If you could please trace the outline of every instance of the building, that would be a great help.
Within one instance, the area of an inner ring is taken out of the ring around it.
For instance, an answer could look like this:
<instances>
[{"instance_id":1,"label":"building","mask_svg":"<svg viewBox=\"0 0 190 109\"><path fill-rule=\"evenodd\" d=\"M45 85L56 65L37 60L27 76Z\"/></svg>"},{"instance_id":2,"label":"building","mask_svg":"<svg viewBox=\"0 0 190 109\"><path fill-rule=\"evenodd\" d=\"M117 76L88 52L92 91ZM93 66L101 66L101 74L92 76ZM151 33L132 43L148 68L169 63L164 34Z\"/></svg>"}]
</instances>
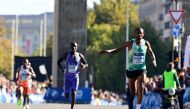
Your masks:
<instances>
[{"instance_id":1,"label":"building","mask_svg":"<svg viewBox=\"0 0 190 109\"><path fill-rule=\"evenodd\" d=\"M182 9L186 10L185 11L184 15L182 21L183 19L184 27L185 27L184 36L182 39L182 48L186 47L185 46L186 40L187 40L187 36L190 35L190 25L189 27L190 23L190 17L188 13L190 12L190 1L188 0L183 0L182 5Z\"/></svg>"},{"instance_id":2,"label":"building","mask_svg":"<svg viewBox=\"0 0 190 109\"><path fill-rule=\"evenodd\" d=\"M187 36L190 35L190 31L189 33L190 28L189 23L190 25L190 17L188 14L188 13L190 10L190 1L188 0L141 0L141 2L139 4L139 11L141 20L148 19L146 20L150 21L157 31L161 33L161 37L163 40L168 39L173 40L173 50L174 52L177 51L178 55L180 58L178 63L178 68L181 68L181 62L183 62L183 53L185 47L185 43L187 39ZM178 24L180 24L182 29L181 33L182 33L181 37L175 37L175 39L172 35L173 29L175 24L169 12L169 10L184 10L185 13L179 21ZM173 55L172 58L174 57Z\"/></svg>"},{"instance_id":3,"label":"building","mask_svg":"<svg viewBox=\"0 0 190 109\"><path fill-rule=\"evenodd\" d=\"M175 7L175 2L172 2L172 0L141 0L140 4L139 5L139 12L141 20L142 20L146 19L150 21L157 31L158 31L162 34L161 38L163 39L170 38L171 36L171 29L173 28L174 22L170 14L169 15L169 10L174 9L182 10L182 3L180 2L179 1L177 7Z\"/></svg>"},{"instance_id":4,"label":"building","mask_svg":"<svg viewBox=\"0 0 190 109\"><path fill-rule=\"evenodd\" d=\"M15 46L17 46L22 49L22 50L27 56L31 56L34 52L40 48L40 44L43 44L44 36L48 36L49 33L53 32L53 13L43 13L39 15L0 15L0 17L4 20L6 28L12 32L6 35L6 37L10 39L12 38L12 34L14 34L15 38ZM18 53L14 54L17 55L18 55ZM48 38L46 37L45 37L46 39ZM46 24L45 22L46 20Z\"/></svg>"}]
</instances>

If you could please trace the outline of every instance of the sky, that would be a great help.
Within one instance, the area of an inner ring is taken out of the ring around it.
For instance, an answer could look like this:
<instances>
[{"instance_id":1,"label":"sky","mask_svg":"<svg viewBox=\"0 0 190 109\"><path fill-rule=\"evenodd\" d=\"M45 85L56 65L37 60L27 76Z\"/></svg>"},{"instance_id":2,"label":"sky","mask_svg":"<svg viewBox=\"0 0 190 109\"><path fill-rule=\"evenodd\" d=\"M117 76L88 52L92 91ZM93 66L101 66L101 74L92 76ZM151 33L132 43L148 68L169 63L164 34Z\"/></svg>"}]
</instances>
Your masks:
<instances>
[{"instance_id":1,"label":"sky","mask_svg":"<svg viewBox=\"0 0 190 109\"><path fill-rule=\"evenodd\" d=\"M46 12L53 12L54 8L54 0L0 0L0 14L3 15L8 15L13 14L13 15L17 14L15 15L26 14L40 14Z\"/></svg>"},{"instance_id":2,"label":"sky","mask_svg":"<svg viewBox=\"0 0 190 109\"><path fill-rule=\"evenodd\" d=\"M53 12L54 10L54 0L0 0L0 15L20 15L39 14L46 12ZM96 1L100 1L98 0L87 0L87 3L88 7L93 7L93 2Z\"/></svg>"}]
</instances>

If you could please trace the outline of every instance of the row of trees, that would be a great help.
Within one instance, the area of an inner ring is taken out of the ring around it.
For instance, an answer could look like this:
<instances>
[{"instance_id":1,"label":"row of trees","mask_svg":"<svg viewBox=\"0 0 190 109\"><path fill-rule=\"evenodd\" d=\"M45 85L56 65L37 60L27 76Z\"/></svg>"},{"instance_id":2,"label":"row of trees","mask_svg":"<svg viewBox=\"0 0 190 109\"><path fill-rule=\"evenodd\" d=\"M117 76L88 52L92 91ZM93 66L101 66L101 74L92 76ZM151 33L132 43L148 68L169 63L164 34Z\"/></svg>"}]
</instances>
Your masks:
<instances>
[{"instance_id":1,"label":"row of trees","mask_svg":"<svg viewBox=\"0 0 190 109\"><path fill-rule=\"evenodd\" d=\"M122 0L101 0L101 4L95 4L94 8L88 10L88 26L87 24L88 30L88 46L87 50L88 56L88 61L90 66L93 66L95 74L95 88L108 89L114 91L125 92L125 50L117 54L111 55L98 56L97 51L104 49L109 49L121 46L125 42L126 30L126 4L130 1ZM160 33L156 31L148 20L144 21L140 21L138 13L138 6L134 4L130 4L128 8L129 12L129 39L133 38L134 29L140 26L144 28L145 32L145 36L144 38L150 42L157 59L158 66L158 70L154 69L150 61L149 56L147 61L148 70L148 76L152 76L156 74L160 74L164 71L165 66L169 61L165 59L165 54L171 47L170 41L167 43L160 39Z\"/></svg>"},{"instance_id":2,"label":"row of trees","mask_svg":"<svg viewBox=\"0 0 190 109\"><path fill-rule=\"evenodd\" d=\"M4 36L4 35L8 33L8 31L5 27L4 20L2 19L0 19L0 46L1 44L0 51L0 58L1 56L0 63L0 73L10 78L11 74L10 71L11 73L11 63L12 59L11 52L12 54L12 49L11 44L12 46L11 40L6 39Z\"/></svg>"}]
</instances>

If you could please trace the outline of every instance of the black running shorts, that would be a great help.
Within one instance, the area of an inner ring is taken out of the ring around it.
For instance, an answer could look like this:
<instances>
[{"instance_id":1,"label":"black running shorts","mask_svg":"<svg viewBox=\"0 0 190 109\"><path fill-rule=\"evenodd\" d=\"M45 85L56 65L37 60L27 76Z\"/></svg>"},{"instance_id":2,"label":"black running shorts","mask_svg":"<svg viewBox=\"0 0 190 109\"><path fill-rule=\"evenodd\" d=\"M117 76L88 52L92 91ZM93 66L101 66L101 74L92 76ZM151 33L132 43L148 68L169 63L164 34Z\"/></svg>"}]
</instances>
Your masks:
<instances>
[{"instance_id":1,"label":"black running shorts","mask_svg":"<svg viewBox=\"0 0 190 109\"><path fill-rule=\"evenodd\" d=\"M136 78L141 75L146 73L146 70L133 70L131 71L127 70L126 73L127 77L130 78Z\"/></svg>"}]
</instances>

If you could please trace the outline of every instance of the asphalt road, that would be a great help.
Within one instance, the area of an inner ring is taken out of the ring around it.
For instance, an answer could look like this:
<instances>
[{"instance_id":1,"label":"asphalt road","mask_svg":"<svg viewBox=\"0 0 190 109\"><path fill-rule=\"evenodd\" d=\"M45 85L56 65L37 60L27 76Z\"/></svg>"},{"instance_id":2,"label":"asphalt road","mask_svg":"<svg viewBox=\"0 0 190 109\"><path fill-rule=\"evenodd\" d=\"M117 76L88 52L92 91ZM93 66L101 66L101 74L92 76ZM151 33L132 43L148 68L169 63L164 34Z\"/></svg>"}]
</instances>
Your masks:
<instances>
[{"instance_id":1,"label":"asphalt road","mask_svg":"<svg viewBox=\"0 0 190 109\"><path fill-rule=\"evenodd\" d=\"M66 104L51 104L47 103L49 104L32 104L30 105L30 109L70 109L70 105ZM96 106L84 104L80 105L82 104L76 104L74 109L128 109L128 106L127 105L123 106ZM16 104L0 104L0 109L19 109ZM190 109L190 103L187 103L184 105L184 109Z\"/></svg>"},{"instance_id":2,"label":"asphalt road","mask_svg":"<svg viewBox=\"0 0 190 109\"><path fill-rule=\"evenodd\" d=\"M70 105L66 104L31 104L30 107L30 109L70 109ZM86 105L76 104L75 107L75 109L128 109L128 108L127 104L126 106L98 106ZM17 105L15 104L0 104L0 109L19 109Z\"/></svg>"}]
</instances>

